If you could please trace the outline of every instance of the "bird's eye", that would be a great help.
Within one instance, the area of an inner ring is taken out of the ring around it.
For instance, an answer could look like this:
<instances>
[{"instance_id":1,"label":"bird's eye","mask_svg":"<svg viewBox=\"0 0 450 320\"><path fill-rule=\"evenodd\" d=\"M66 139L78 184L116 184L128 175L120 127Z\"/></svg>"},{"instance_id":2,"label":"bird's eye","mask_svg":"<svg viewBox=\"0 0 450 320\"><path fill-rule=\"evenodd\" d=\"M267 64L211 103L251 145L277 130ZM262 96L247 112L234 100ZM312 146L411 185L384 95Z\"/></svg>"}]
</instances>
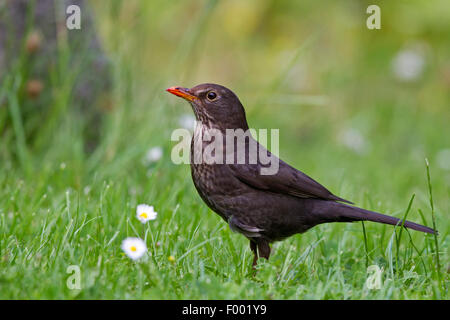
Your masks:
<instances>
[{"instance_id":1,"label":"bird's eye","mask_svg":"<svg viewBox=\"0 0 450 320\"><path fill-rule=\"evenodd\" d=\"M209 91L207 94L207 99L210 101L212 101L216 99L217 98L217 94L213 91Z\"/></svg>"}]
</instances>

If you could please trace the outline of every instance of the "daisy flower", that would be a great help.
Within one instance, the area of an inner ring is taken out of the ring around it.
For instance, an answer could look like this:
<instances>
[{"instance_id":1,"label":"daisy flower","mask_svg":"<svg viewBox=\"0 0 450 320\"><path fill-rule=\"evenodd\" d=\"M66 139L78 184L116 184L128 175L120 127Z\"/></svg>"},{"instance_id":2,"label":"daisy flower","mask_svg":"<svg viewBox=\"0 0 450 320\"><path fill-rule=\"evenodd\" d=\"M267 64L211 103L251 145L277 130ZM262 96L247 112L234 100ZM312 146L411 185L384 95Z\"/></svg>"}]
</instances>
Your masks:
<instances>
[{"instance_id":1,"label":"daisy flower","mask_svg":"<svg viewBox=\"0 0 450 320\"><path fill-rule=\"evenodd\" d=\"M340 134L339 139L340 139L342 144L346 146L348 148L356 152L356 153L363 154L367 151L368 147L365 138L359 130L352 128L348 128Z\"/></svg>"},{"instance_id":2,"label":"daisy flower","mask_svg":"<svg viewBox=\"0 0 450 320\"><path fill-rule=\"evenodd\" d=\"M142 240L143 239L130 237L123 240L121 247L128 257L134 260L137 260L143 256L147 250L146 243Z\"/></svg>"},{"instance_id":3,"label":"daisy flower","mask_svg":"<svg viewBox=\"0 0 450 320\"><path fill-rule=\"evenodd\" d=\"M142 223L145 223L149 221L150 220L155 220L157 216L157 212L155 212L153 206L150 206L145 204L141 204L137 206L137 216L138 220Z\"/></svg>"},{"instance_id":4,"label":"daisy flower","mask_svg":"<svg viewBox=\"0 0 450 320\"><path fill-rule=\"evenodd\" d=\"M399 52L395 57L392 62L392 66L394 74L399 80L407 82L417 80L422 74L424 69L425 63L425 58L421 52L412 49L408 49Z\"/></svg>"},{"instance_id":5,"label":"daisy flower","mask_svg":"<svg viewBox=\"0 0 450 320\"><path fill-rule=\"evenodd\" d=\"M161 147L157 146L149 149L146 154L145 159L147 163L153 163L158 161L162 158L163 154L163 150Z\"/></svg>"},{"instance_id":6,"label":"daisy flower","mask_svg":"<svg viewBox=\"0 0 450 320\"><path fill-rule=\"evenodd\" d=\"M194 116L190 114L184 114L186 115L182 115L179 119L178 122L181 127L189 130L193 130L195 128L196 120Z\"/></svg>"}]
</instances>

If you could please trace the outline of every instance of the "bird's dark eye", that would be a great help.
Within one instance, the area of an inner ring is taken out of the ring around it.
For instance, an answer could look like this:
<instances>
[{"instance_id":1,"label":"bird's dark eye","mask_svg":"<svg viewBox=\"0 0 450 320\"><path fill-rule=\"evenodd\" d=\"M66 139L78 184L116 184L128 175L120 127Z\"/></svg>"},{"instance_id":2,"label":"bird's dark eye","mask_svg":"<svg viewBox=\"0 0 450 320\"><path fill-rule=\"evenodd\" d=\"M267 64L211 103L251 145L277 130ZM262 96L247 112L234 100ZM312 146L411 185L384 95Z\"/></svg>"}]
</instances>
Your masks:
<instances>
[{"instance_id":1,"label":"bird's dark eye","mask_svg":"<svg viewBox=\"0 0 450 320\"><path fill-rule=\"evenodd\" d=\"M213 91L209 91L207 94L207 99L211 101L215 100L217 98L217 94Z\"/></svg>"}]
</instances>

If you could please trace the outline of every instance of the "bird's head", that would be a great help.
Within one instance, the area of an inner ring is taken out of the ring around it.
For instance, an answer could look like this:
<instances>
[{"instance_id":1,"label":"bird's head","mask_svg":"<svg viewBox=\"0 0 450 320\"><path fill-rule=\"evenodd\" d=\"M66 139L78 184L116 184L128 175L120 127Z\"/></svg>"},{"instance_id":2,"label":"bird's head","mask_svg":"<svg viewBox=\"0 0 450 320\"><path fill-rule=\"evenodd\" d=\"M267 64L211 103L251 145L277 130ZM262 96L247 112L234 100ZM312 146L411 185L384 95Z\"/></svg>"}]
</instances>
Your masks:
<instances>
[{"instance_id":1,"label":"bird's head","mask_svg":"<svg viewBox=\"0 0 450 320\"><path fill-rule=\"evenodd\" d=\"M198 85L190 89L181 87L169 87L166 91L183 98L191 104L197 120L203 122L209 126L213 126L220 129L248 129L244 108L236 95L228 88L215 84L207 83Z\"/></svg>"}]
</instances>

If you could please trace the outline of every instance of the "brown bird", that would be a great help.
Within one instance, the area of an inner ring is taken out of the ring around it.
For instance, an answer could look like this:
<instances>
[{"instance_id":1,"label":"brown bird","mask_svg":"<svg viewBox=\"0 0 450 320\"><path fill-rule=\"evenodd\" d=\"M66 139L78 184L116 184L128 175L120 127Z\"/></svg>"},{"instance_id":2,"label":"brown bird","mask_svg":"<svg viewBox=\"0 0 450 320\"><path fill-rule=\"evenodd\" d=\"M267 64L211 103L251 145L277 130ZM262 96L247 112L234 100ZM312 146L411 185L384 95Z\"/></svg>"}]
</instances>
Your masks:
<instances>
[{"instance_id":1,"label":"brown bird","mask_svg":"<svg viewBox=\"0 0 450 320\"><path fill-rule=\"evenodd\" d=\"M319 224L333 222L370 221L393 225L400 225L412 229L432 234L436 232L431 228L414 223L349 205L351 202L334 195L326 188L305 174L287 164L273 155L250 136L245 137L243 144L233 137L232 144L226 144L227 133L241 130L245 132L249 129L244 109L238 97L230 90L220 85L207 83L190 88L172 87L166 91L188 100L192 107L198 122L191 143L191 172L194 184L199 194L206 204L226 221L232 230L241 233L250 240L250 247L254 255L252 267L256 265L258 256L268 259L270 255L270 243L281 240L298 233L302 233ZM215 162L207 161L193 161L200 155L207 153L208 147L214 140L201 138L214 130L223 136L213 136L224 146L211 153L212 156L223 156L222 160L231 154L230 161ZM268 169L267 161L263 162L263 156L270 157L278 162L278 171L270 174L262 174L262 170ZM246 161L239 161L238 151L242 150ZM250 162L252 154L256 151L256 161Z\"/></svg>"}]
</instances>

